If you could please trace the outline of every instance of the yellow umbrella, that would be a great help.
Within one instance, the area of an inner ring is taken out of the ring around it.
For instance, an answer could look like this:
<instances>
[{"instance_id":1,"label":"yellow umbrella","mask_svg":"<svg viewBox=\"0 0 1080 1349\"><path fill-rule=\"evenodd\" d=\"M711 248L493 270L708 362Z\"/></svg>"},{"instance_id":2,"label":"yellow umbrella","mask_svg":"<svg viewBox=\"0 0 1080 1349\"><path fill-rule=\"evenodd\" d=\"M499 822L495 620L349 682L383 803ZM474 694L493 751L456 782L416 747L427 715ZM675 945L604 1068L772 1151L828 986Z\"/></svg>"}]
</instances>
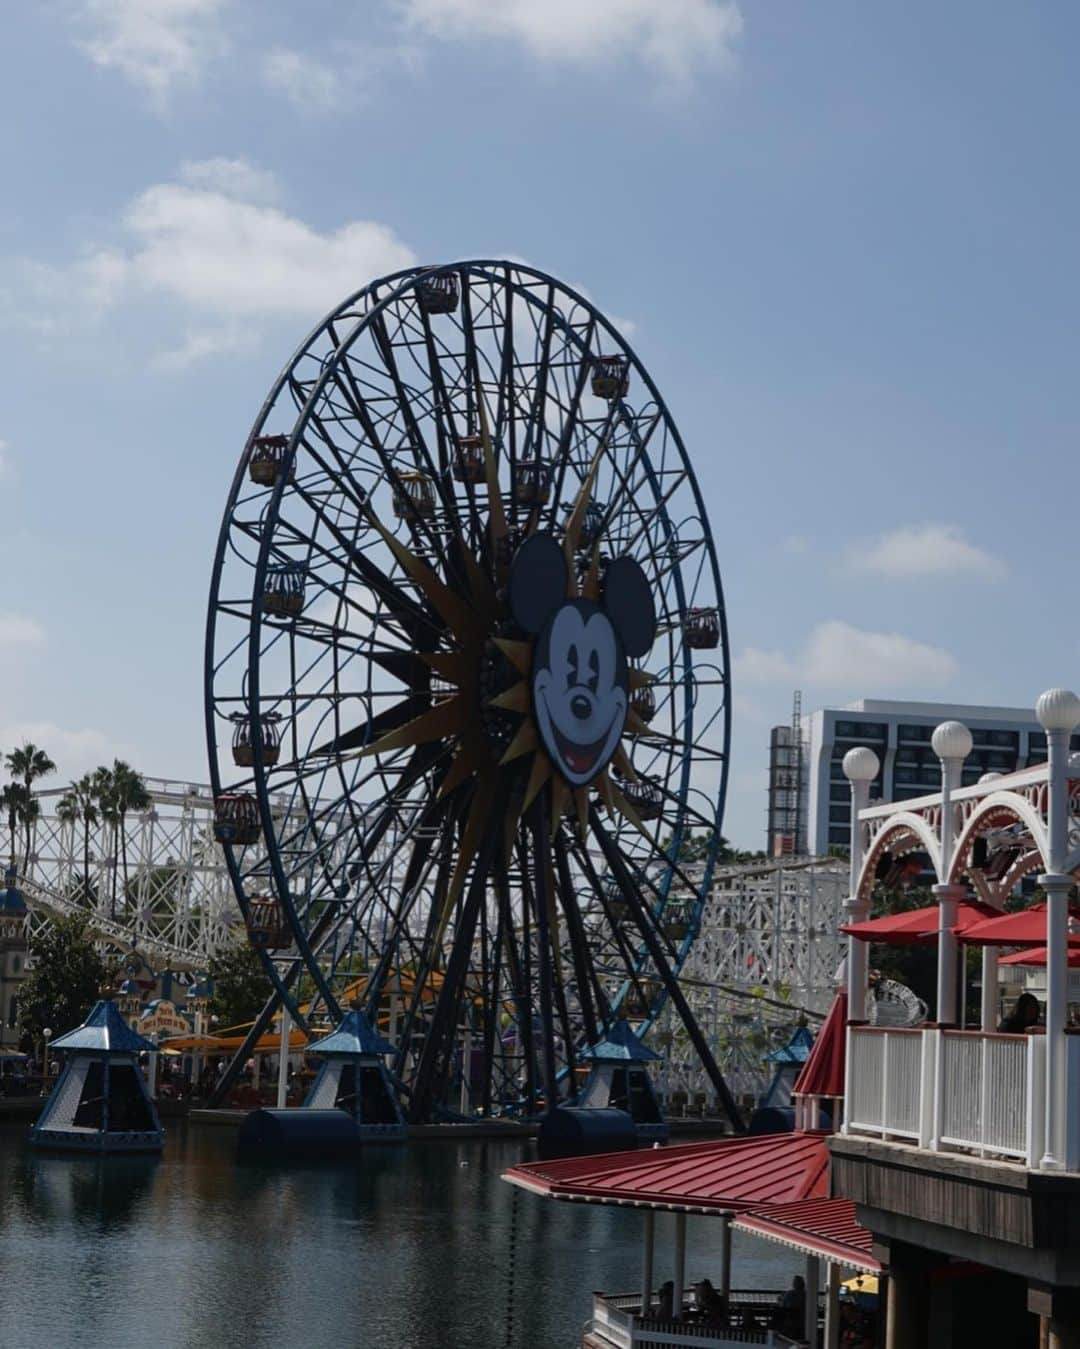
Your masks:
<instances>
[{"instance_id":1,"label":"yellow umbrella","mask_svg":"<svg viewBox=\"0 0 1080 1349\"><path fill-rule=\"evenodd\" d=\"M862 1273L842 1283L841 1288L848 1291L852 1296L860 1294L874 1296L879 1294L879 1275L868 1273Z\"/></svg>"}]
</instances>

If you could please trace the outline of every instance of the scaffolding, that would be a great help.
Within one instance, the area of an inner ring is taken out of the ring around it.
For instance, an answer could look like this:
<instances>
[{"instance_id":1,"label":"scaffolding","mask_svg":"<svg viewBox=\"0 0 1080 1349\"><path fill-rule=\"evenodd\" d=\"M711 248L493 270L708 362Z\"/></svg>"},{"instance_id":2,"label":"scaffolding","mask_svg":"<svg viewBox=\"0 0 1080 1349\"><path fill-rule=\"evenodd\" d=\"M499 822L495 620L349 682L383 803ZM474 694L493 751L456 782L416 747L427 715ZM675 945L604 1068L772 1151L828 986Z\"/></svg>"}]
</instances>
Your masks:
<instances>
[{"instance_id":1,"label":"scaffolding","mask_svg":"<svg viewBox=\"0 0 1080 1349\"><path fill-rule=\"evenodd\" d=\"M770 736L766 851L769 856L780 858L805 855L807 846L806 831L806 809L805 754L801 721L801 691L794 693L791 725L773 727Z\"/></svg>"}]
</instances>

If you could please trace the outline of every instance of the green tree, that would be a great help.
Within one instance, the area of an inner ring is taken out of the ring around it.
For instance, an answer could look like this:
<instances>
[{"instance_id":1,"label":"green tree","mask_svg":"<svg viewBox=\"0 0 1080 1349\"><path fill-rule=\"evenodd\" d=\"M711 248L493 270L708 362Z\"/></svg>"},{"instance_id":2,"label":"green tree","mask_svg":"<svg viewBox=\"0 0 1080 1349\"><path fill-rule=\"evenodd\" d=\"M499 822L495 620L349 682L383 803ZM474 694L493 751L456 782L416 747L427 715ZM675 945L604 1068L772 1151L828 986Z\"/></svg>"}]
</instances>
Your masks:
<instances>
[{"instance_id":1,"label":"green tree","mask_svg":"<svg viewBox=\"0 0 1080 1349\"><path fill-rule=\"evenodd\" d=\"M33 966L21 985L18 1004L20 1023L25 1043L32 1047L42 1039L44 1028L51 1027L56 1034L65 1033L81 1024L100 994L100 989L109 977L109 972L90 935L84 917L78 915L54 921L40 930L31 943Z\"/></svg>"},{"instance_id":2,"label":"green tree","mask_svg":"<svg viewBox=\"0 0 1080 1349\"><path fill-rule=\"evenodd\" d=\"M90 863L90 831L99 821L99 781L95 775L85 774L77 781L72 783L61 803L70 814L69 818L80 821L83 827L84 885L83 901L88 907L91 902Z\"/></svg>"},{"instance_id":3,"label":"green tree","mask_svg":"<svg viewBox=\"0 0 1080 1349\"><path fill-rule=\"evenodd\" d=\"M56 765L44 751L29 741L6 755L6 765L13 778L21 780L25 795L21 817L25 827L25 853L27 866L31 850L33 822L40 812L33 799L33 785L35 781L56 771Z\"/></svg>"},{"instance_id":4,"label":"green tree","mask_svg":"<svg viewBox=\"0 0 1080 1349\"><path fill-rule=\"evenodd\" d=\"M124 761L115 760L110 775L112 802L118 817L123 881L123 892L126 898L128 887L128 868L126 838L126 817L129 812L143 812L150 808L152 801L143 776ZM114 876L112 910L115 917L115 880Z\"/></svg>"},{"instance_id":5,"label":"green tree","mask_svg":"<svg viewBox=\"0 0 1080 1349\"><path fill-rule=\"evenodd\" d=\"M9 856L9 865L13 870L16 864L15 857L18 826L24 807L26 792L22 784L17 782L11 782L0 788L0 809L6 813L8 822L10 851Z\"/></svg>"},{"instance_id":6,"label":"green tree","mask_svg":"<svg viewBox=\"0 0 1080 1349\"><path fill-rule=\"evenodd\" d=\"M211 960L208 972L214 987L214 995L208 1008L212 1016L216 1016L223 1027L254 1020L271 994L272 986L263 968L257 953L250 945L243 943L225 949Z\"/></svg>"}]
</instances>

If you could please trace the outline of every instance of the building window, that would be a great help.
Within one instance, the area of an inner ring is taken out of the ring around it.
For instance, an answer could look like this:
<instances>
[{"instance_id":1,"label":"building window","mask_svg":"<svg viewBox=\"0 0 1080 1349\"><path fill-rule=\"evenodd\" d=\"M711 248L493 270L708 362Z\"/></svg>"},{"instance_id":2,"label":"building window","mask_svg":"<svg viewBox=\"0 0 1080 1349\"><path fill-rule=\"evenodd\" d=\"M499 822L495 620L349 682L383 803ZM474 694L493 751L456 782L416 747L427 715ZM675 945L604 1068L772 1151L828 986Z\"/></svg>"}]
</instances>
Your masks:
<instances>
[{"instance_id":1,"label":"building window","mask_svg":"<svg viewBox=\"0 0 1080 1349\"><path fill-rule=\"evenodd\" d=\"M886 724L844 720L835 722L834 738L838 739L871 741L883 743L887 737L887 728Z\"/></svg>"},{"instance_id":2,"label":"building window","mask_svg":"<svg viewBox=\"0 0 1080 1349\"><path fill-rule=\"evenodd\" d=\"M924 743L929 744L932 736L934 727L929 725L924 726L900 724L898 728L898 743Z\"/></svg>"}]
</instances>

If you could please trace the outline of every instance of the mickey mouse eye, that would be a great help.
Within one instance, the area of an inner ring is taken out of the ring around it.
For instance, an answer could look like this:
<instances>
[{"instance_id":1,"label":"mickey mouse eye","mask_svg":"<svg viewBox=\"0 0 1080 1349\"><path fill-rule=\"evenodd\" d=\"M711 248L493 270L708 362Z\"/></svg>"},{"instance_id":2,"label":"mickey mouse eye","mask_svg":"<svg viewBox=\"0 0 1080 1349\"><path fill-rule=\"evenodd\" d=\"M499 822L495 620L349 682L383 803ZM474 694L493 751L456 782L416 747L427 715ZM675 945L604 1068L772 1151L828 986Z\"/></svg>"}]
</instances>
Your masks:
<instances>
[{"instance_id":1,"label":"mickey mouse eye","mask_svg":"<svg viewBox=\"0 0 1080 1349\"><path fill-rule=\"evenodd\" d=\"M578 674L579 656L576 644L571 644L568 649L567 653L568 671L568 678L567 680L568 688L578 683Z\"/></svg>"},{"instance_id":2,"label":"mickey mouse eye","mask_svg":"<svg viewBox=\"0 0 1080 1349\"><path fill-rule=\"evenodd\" d=\"M588 663L590 672L589 678L586 682L591 691L595 693L597 691L599 680L599 657L598 652L594 649L590 654Z\"/></svg>"}]
</instances>

